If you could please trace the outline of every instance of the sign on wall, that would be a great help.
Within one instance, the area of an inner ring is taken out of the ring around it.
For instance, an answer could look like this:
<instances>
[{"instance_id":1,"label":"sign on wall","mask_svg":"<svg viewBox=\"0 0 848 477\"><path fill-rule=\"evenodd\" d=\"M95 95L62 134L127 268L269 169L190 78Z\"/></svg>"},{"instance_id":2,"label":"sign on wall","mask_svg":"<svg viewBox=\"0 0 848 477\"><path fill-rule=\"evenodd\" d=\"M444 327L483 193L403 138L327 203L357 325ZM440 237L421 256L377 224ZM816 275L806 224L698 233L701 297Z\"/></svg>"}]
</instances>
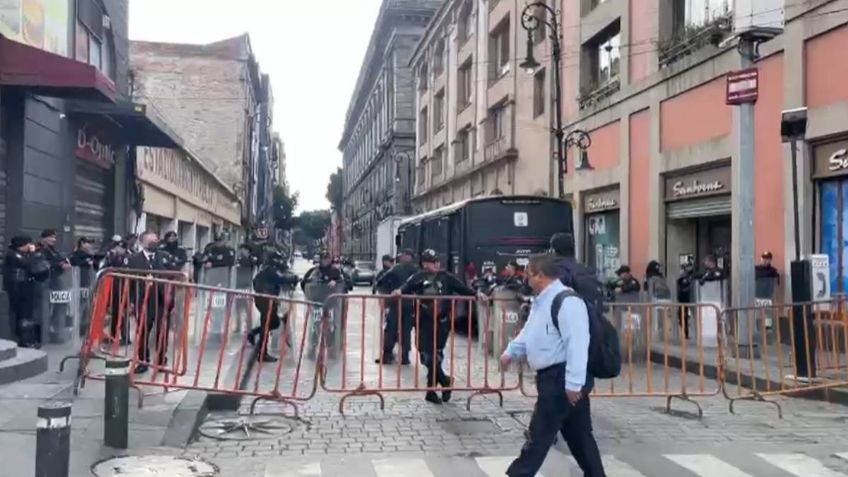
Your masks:
<instances>
[{"instance_id":1,"label":"sign on wall","mask_svg":"<svg viewBox=\"0 0 848 477\"><path fill-rule=\"evenodd\" d=\"M816 254L810 256L812 273L811 282L811 296L813 301L829 301L831 297L830 281L830 269L829 256L825 254Z\"/></svg>"},{"instance_id":2,"label":"sign on wall","mask_svg":"<svg viewBox=\"0 0 848 477\"><path fill-rule=\"evenodd\" d=\"M817 145L813 148L814 153L814 177L821 178L848 174L848 140L844 139Z\"/></svg>"},{"instance_id":3,"label":"sign on wall","mask_svg":"<svg viewBox=\"0 0 848 477\"><path fill-rule=\"evenodd\" d=\"M68 56L69 0L0 0L0 34L16 41L64 56Z\"/></svg>"},{"instance_id":4,"label":"sign on wall","mask_svg":"<svg viewBox=\"0 0 848 477\"><path fill-rule=\"evenodd\" d=\"M755 67L731 72L726 75L726 104L731 105L736 105L748 103L755 103L758 98L758 69Z\"/></svg>"},{"instance_id":5,"label":"sign on wall","mask_svg":"<svg viewBox=\"0 0 848 477\"><path fill-rule=\"evenodd\" d=\"M665 177L665 200L670 201L686 199L731 193L731 168L729 164L721 166L677 175L670 175Z\"/></svg>"},{"instance_id":6,"label":"sign on wall","mask_svg":"<svg viewBox=\"0 0 848 477\"><path fill-rule=\"evenodd\" d=\"M114 146L104 141L101 135L94 132L87 125L82 127L78 128L75 155L79 158L85 160L105 169L109 169L114 166L116 157L116 151Z\"/></svg>"}]
</instances>

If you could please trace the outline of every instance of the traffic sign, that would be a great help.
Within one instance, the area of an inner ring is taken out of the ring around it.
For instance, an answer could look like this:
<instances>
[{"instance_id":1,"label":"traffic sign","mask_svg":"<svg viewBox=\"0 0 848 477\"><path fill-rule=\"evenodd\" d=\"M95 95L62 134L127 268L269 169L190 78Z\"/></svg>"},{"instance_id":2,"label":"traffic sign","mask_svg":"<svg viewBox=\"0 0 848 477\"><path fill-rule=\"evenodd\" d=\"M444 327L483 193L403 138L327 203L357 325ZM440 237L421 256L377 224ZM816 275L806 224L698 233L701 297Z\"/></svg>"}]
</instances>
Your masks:
<instances>
[{"instance_id":1,"label":"traffic sign","mask_svg":"<svg viewBox=\"0 0 848 477\"><path fill-rule=\"evenodd\" d=\"M820 254L810 255L811 267L811 296L813 301L828 301L831 299L830 278L830 268L828 255Z\"/></svg>"},{"instance_id":2,"label":"traffic sign","mask_svg":"<svg viewBox=\"0 0 848 477\"><path fill-rule=\"evenodd\" d=\"M755 67L728 73L726 77L726 104L731 105L737 105L747 103L755 103L758 97L758 69Z\"/></svg>"}]
</instances>

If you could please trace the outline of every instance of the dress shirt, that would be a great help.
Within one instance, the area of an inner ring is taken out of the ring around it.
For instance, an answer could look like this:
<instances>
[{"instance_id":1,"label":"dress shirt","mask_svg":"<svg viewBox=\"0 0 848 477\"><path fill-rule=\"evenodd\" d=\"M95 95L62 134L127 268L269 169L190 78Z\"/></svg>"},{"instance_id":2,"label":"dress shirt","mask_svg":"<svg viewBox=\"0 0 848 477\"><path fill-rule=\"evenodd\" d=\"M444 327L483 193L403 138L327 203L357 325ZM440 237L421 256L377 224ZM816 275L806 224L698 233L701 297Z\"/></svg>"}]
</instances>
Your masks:
<instances>
[{"instance_id":1,"label":"dress shirt","mask_svg":"<svg viewBox=\"0 0 848 477\"><path fill-rule=\"evenodd\" d=\"M558 316L560 332L553 325L551 314L551 307L555 296L560 292L569 289L556 279L542 291L533 301L529 317L521 332L509 344L505 352L513 359L526 358L530 367L537 371L559 363L566 362L565 388L570 391L581 391L586 381L589 343L590 339L587 309L583 300L575 296L566 297L563 301Z\"/></svg>"}]
</instances>

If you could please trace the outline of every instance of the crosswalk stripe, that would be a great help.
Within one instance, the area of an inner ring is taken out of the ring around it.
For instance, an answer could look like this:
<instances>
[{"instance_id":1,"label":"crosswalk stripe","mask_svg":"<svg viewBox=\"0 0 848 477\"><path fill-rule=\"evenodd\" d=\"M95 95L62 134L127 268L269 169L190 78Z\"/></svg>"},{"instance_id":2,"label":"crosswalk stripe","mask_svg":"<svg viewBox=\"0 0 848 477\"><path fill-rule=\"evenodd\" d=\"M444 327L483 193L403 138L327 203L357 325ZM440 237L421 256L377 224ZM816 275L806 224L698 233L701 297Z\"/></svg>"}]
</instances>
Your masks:
<instances>
[{"instance_id":1,"label":"crosswalk stripe","mask_svg":"<svg viewBox=\"0 0 848 477\"><path fill-rule=\"evenodd\" d=\"M622 461L611 455L602 455L602 460L605 471L609 475L615 477L646 477L645 475L634 468L630 465ZM729 477L733 476L725 476Z\"/></svg>"},{"instance_id":2,"label":"crosswalk stripe","mask_svg":"<svg viewBox=\"0 0 848 477\"><path fill-rule=\"evenodd\" d=\"M751 475L709 454L676 454L672 455L664 455L664 457L694 473L701 477L752 477Z\"/></svg>"},{"instance_id":3,"label":"crosswalk stripe","mask_svg":"<svg viewBox=\"0 0 848 477\"><path fill-rule=\"evenodd\" d=\"M770 464L779 468L791 474L801 477L846 477L845 474L831 470L824 466L818 459L802 454L797 453L781 454L770 454L758 453L756 455Z\"/></svg>"},{"instance_id":4,"label":"crosswalk stripe","mask_svg":"<svg viewBox=\"0 0 848 477\"><path fill-rule=\"evenodd\" d=\"M479 457L475 458L478 467L489 477L504 477L506 470L515 458L515 456L490 456L488 457ZM545 477L541 474L537 473L537 477Z\"/></svg>"},{"instance_id":5,"label":"crosswalk stripe","mask_svg":"<svg viewBox=\"0 0 848 477\"><path fill-rule=\"evenodd\" d=\"M304 465L303 465L296 469L279 469L285 465L281 463L275 468L266 468L265 475L264 477L322 477L322 471L320 463L316 462Z\"/></svg>"},{"instance_id":6,"label":"crosswalk stripe","mask_svg":"<svg viewBox=\"0 0 848 477\"><path fill-rule=\"evenodd\" d=\"M423 459L415 458L392 458L388 459L373 460L373 467L378 477L435 477Z\"/></svg>"},{"instance_id":7,"label":"crosswalk stripe","mask_svg":"<svg viewBox=\"0 0 848 477\"><path fill-rule=\"evenodd\" d=\"M844 452L846 453L839 453L833 454L837 457L844 460L848 461L848 452Z\"/></svg>"}]
</instances>

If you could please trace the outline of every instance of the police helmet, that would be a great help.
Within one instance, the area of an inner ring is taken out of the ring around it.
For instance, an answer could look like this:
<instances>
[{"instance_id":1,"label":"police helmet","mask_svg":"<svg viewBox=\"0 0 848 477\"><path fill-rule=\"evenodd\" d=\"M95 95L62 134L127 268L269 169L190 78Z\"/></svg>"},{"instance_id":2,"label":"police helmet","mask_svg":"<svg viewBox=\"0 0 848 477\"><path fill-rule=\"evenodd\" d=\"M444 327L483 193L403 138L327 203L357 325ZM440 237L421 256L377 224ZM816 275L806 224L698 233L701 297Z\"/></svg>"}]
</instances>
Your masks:
<instances>
[{"instance_id":1,"label":"police helmet","mask_svg":"<svg viewBox=\"0 0 848 477\"><path fill-rule=\"evenodd\" d=\"M429 263L438 262L439 258L437 252L432 249L425 249L421 254L421 261Z\"/></svg>"}]
</instances>

